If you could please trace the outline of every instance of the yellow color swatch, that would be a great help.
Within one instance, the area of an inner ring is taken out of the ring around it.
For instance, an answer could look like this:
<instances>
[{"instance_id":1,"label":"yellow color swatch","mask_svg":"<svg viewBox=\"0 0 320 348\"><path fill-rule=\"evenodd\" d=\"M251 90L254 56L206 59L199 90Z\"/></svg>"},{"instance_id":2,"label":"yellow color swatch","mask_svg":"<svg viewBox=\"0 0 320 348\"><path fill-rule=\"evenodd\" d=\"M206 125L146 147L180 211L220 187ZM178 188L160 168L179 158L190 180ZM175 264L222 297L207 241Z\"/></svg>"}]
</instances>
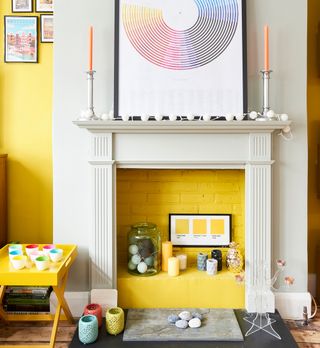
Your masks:
<instances>
[{"instance_id":1,"label":"yellow color swatch","mask_svg":"<svg viewBox=\"0 0 320 348\"><path fill-rule=\"evenodd\" d=\"M207 221L204 219L195 219L197 220L193 220L193 234L207 234Z\"/></svg>"},{"instance_id":2,"label":"yellow color swatch","mask_svg":"<svg viewBox=\"0 0 320 348\"><path fill-rule=\"evenodd\" d=\"M176 219L176 234L189 234L189 220L187 219Z\"/></svg>"},{"instance_id":3,"label":"yellow color swatch","mask_svg":"<svg viewBox=\"0 0 320 348\"><path fill-rule=\"evenodd\" d=\"M226 222L223 220L211 220L211 229L210 233L216 235L223 235L225 232L224 223Z\"/></svg>"}]
</instances>

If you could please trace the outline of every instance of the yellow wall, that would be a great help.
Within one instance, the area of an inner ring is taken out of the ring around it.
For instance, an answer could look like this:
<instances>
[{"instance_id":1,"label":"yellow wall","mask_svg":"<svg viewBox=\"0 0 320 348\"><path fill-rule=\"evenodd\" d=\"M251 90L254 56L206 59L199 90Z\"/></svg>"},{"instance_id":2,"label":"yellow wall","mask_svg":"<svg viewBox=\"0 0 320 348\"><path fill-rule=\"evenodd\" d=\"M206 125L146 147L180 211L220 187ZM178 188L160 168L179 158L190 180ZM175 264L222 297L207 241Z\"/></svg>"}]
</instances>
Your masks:
<instances>
[{"instance_id":1,"label":"yellow wall","mask_svg":"<svg viewBox=\"0 0 320 348\"><path fill-rule=\"evenodd\" d=\"M244 252L244 216L245 212L244 203L244 171L238 170L145 170L117 169L117 209L118 259L119 263L127 263L127 245L126 236L131 224L143 221L153 222L157 224L162 234L162 240L168 240L168 219L169 213L225 213L232 214L233 239L240 244L242 252ZM186 248L184 249L175 249L188 254L188 259L195 263L198 248Z\"/></svg>"},{"instance_id":2,"label":"yellow wall","mask_svg":"<svg viewBox=\"0 0 320 348\"><path fill-rule=\"evenodd\" d=\"M51 125L52 91L53 46L49 43L39 43L39 64L23 63L4 63L3 34L1 34L0 58L0 152L8 154L8 210L9 240L17 240L23 242L50 242L52 238L52 166ZM11 0L2 0L0 4L0 32L3 33L3 16L11 14ZM36 13L13 14L16 15L35 15L41 17Z\"/></svg>"},{"instance_id":3,"label":"yellow wall","mask_svg":"<svg viewBox=\"0 0 320 348\"><path fill-rule=\"evenodd\" d=\"M127 269L127 233L133 223L143 221L153 222L157 224L162 234L162 240L168 240L168 225L169 213L227 213L232 214L232 238L240 244L242 253L244 253L245 241L244 222L245 208L244 171L238 170L147 170L117 169L117 224L118 246L118 282L119 304L125 308L179 307L244 308L244 286L237 285L233 273L224 270L213 277L196 270L196 255L199 251L208 253L213 248L175 248L174 252L185 252L188 256L188 270L183 272L177 277L170 277L164 272L151 277L141 277L128 274ZM225 265L225 254L228 248L223 248L223 265Z\"/></svg>"},{"instance_id":4,"label":"yellow wall","mask_svg":"<svg viewBox=\"0 0 320 348\"><path fill-rule=\"evenodd\" d=\"M309 169L308 210L308 224L309 234L308 238L309 266L309 273L313 273L317 270L316 259L317 261L316 251L320 241L320 197L317 197L317 183L320 187L320 171L317 172L317 146L320 146L320 4L319 0L309 0L308 3L308 92L308 123ZM318 267L318 277L320 277L320 267Z\"/></svg>"}]
</instances>

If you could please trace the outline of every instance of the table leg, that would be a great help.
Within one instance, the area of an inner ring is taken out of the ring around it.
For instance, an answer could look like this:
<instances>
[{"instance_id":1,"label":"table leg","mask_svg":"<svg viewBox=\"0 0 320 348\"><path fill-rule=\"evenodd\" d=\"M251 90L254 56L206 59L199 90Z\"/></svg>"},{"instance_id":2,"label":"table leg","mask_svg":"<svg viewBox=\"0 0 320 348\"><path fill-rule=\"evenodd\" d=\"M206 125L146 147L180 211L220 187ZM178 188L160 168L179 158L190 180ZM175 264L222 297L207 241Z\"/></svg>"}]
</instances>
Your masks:
<instances>
[{"instance_id":1,"label":"table leg","mask_svg":"<svg viewBox=\"0 0 320 348\"><path fill-rule=\"evenodd\" d=\"M5 290L6 286L2 285L0 287L0 318L1 318L6 321L6 314L4 310L3 311L3 306L2 304L3 298L5 294Z\"/></svg>"},{"instance_id":2,"label":"table leg","mask_svg":"<svg viewBox=\"0 0 320 348\"><path fill-rule=\"evenodd\" d=\"M57 333L60 316L61 310L61 304L59 303L57 307L54 319L51 335L49 347L52 348L54 348L55 341Z\"/></svg>"},{"instance_id":3,"label":"table leg","mask_svg":"<svg viewBox=\"0 0 320 348\"><path fill-rule=\"evenodd\" d=\"M53 289L55 293L58 300L58 302L61 306L67 319L68 319L69 323L73 324L74 322L74 320L72 314L66 301L64 297L64 293L66 285L67 278L68 276L68 272L66 272L66 273L62 279L61 282L60 286L53 286Z\"/></svg>"}]
</instances>

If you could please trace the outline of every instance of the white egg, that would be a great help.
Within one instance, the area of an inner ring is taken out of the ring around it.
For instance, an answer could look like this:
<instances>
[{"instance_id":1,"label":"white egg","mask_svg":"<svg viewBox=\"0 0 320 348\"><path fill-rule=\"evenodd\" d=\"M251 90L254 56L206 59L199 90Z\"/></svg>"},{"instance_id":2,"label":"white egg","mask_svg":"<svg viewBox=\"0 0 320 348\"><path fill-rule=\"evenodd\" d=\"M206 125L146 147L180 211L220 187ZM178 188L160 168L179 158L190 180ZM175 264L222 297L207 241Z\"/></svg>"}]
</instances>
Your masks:
<instances>
[{"instance_id":1,"label":"white egg","mask_svg":"<svg viewBox=\"0 0 320 348\"><path fill-rule=\"evenodd\" d=\"M129 253L133 255L134 255L138 253L138 246L134 244L133 244L129 246Z\"/></svg>"},{"instance_id":2,"label":"white egg","mask_svg":"<svg viewBox=\"0 0 320 348\"><path fill-rule=\"evenodd\" d=\"M243 114L237 114L236 116L236 120L241 121L243 120L244 116Z\"/></svg>"},{"instance_id":3,"label":"white egg","mask_svg":"<svg viewBox=\"0 0 320 348\"><path fill-rule=\"evenodd\" d=\"M275 112L273 110L269 110L266 115L267 115L268 118L272 118L271 119L275 117Z\"/></svg>"},{"instance_id":4,"label":"white egg","mask_svg":"<svg viewBox=\"0 0 320 348\"><path fill-rule=\"evenodd\" d=\"M176 115L172 114L169 115L169 120L172 121L176 121L177 117Z\"/></svg>"},{"instance_id":5,"label":"white egg","mask_svg":"<svg viewBox=\"0 0 320 348\"><path fill-rule=\"evenodd\" d=\"M156 121L161 121L163 117L162 115L156 114L155 117Z\"/></svg>"},{"instance_id":6,"label":"white egg","mask_svg":"<svg viewBox=\"0 0 320 348\"><path fill-rule=\"evenodd\" d=\"M131 261L133 264L138 265L141 261L141 256L138 254L136 254L132 256Z\"/></svg>"},{"instance_id":7,"label":"white egg","mask_svg":"<svg viewBox=\"0 0 320 348\"><path fill-rule=\"evenodd\" d=\"M144 121L148 121L149 120L149 116L147 114L143 114L142 116L141 114L141 120Z\"/></svg>"},{"instance_id":8,"label":"white egg","mask_svg":"<svg viewBox=\"0 0 320 348\"><path fill-rule=\"evenodd\" d=\"M210 121L211 117L209 114L205 114L204 116L203 114L203 120L206 121Z\"/></svg>"},{"instance_id":9,"label":"white egg","mask_svg":"<svg viewBox=\"0 0 320 348\"><path fill-rule=\"evenodd\" d=\"M226 121L232 121L234 118L235 117L231 114L227 114L225 115Z\"/></svg>"},{"instance_id":10,"label":"white egg","mask_svg":"<svg viewBox=\"0 0 320 348\"><path fill-rule=\"evenodd\" d=\"M188 120L190 121L194 120L194 116L192 114L188 114L187 117Z\"/></svg>"},{"instance_id":11,"label":"white egg","mask_svg":"<svg viewBox=\"0 0 320 348\"><path fill-rule=\"evenodd\" d=\"M138 272L141 273L145 273L147 270L147 264L144 262L140 262L137 267Z\"/></svg>"},{"instance_id":12,"label":"white egg","mask_svg":"<svg viewBox=\"0 0 320 348\"><path fill-rule=\"evenodd\" d=\"M257 118L258 114L256 111L251 111L249 114L249 118L253 120L255 120Z\"/></svg>"},{"instance_id":13,"label":"white egg","mask_svg":"<svg viewBox=\"0 0 320 348\"><path fill-rule=\"evenodd\" d=\"M114 111L112 110L110 110L108 114L108 117L111 121L114 117Z\"/></svg>"},{"instance_id":14,"label":"white egg","mask_svg":"<svg viewBox=\"0 0 320 348\"><path fill-rule=\"evenodd\" d=\"M129 115L126 114L121 116L123 121L128 121L129 119Z\"/></svg>"},{"instance_id":15,"label":"white egg","mask_svg":"<svg viewBox=\"0 0 320 348\"><path fill-rule=\"evenodd\" d=\"M280 117L281 121L288 121L288 117L289 119L288 114L281 114Z\"/></svg>"},{"instance_id":16,"label":"white egg","mask_svg":"<svg viewBox=\"0 0 320 348\"><path fill-rule=\"evenodd\" d=\"M103 120L109 120L109 115L106 113L102 113L101 118Z\"/></svg>"}]
</instances>

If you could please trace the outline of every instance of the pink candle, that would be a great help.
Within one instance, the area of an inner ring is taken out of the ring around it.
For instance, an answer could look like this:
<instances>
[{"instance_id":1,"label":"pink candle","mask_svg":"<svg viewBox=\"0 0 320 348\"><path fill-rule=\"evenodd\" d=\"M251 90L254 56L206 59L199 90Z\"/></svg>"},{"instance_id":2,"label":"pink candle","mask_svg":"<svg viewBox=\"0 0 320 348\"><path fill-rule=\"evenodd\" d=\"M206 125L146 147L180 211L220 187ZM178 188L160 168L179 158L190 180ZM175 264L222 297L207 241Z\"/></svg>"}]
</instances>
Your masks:
<instances>
[{"instance_id":1,"label":"pink candle","mask_svg":"<svg viewBox=\"0 0 320 348\"><path fill-rule=\"evenodd\" d=\"M93 28L91 25L89 28L89 71L92 71L93 69Z\"/></svg>"},{"instance_id":2,"label":"pink candle","mask_svg":"<svg viewBox=\"0 0 320 348\"><path fill-rule=\"evenodd\" d=\"M267 71L269 70L269 28L266 24L264 27L264 70Z\"/></svg>"}]
</instances>

